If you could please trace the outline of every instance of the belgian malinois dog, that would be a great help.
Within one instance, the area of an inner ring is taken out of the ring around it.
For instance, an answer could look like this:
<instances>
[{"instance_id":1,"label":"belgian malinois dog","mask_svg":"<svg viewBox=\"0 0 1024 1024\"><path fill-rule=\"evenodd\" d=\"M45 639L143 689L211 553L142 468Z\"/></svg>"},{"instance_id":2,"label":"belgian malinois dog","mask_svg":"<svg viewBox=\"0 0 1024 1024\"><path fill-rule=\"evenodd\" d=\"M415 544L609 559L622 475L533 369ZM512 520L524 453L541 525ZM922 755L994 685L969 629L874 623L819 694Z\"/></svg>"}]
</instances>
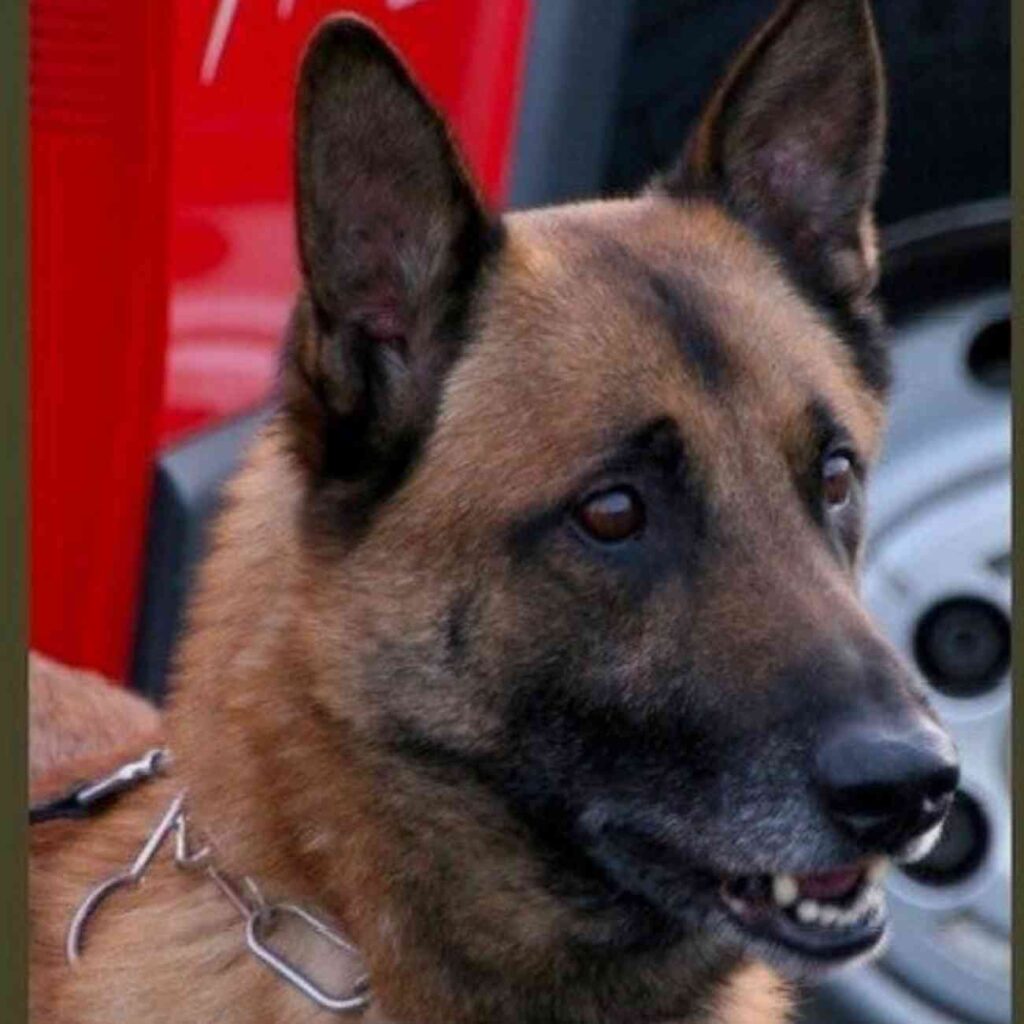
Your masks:
<instances>
[{"instance_id":1,"label":"belgian malinois dog","mask_svg":"<svg viewBox=\"0 0 1024 1024\"><path fill-rule=\"evenodd\" d=\"M393 52L365 22L344 18L324 24L304 57L297 97L297 225L303 280L284 351L279 408L232 485L196 592L167 724L173 770L93 821L37 828L35 1020L40 1022L298 1022L329 1016L249 950L240 918L268 901L301 904L348 936L366 965L371 1003L361 1018L413 1024L578 1024L781 1021L787 984L875 953L887 930L879 878L887 861L920 857L935 839L958 780L956 757L916 678L867 617L856 592L866 478L879 447L888 369L874 293L878 274L873 212L883 147L883 71L867 0L788 0L739 54L675 164L637 196L496 217L483 206L443 122ZM254 883L234 904L210 873L181 871L164 850L139 883L97 908L79 962L63 965L66 921L90 885L129 864L175 793L184 792L190 826L209 839L218 872ZM285 952L296 964L315 943L300 927ZM332 982L329 954L313 957Z\"/></svg>"}]
</instances>

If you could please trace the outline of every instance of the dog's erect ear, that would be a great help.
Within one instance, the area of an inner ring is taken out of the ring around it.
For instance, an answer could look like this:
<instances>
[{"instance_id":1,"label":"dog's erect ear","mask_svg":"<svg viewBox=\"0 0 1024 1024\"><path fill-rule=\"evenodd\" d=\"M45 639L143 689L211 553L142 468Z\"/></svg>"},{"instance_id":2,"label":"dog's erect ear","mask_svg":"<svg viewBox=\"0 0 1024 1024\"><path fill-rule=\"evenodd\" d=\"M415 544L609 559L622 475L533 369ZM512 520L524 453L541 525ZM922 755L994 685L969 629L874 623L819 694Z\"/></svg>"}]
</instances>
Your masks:
<instances>
[{"instance_id":1,"label":"dog's erect ear","mask_svg":"<svg viewBox=\"0 0 1024 1024\"><path fill-rule=\"evenodd\" d=\"M703 193L716 195L782 253L796 277L840 319L841 325L864 335L878 325L871 298L877 279L877 254L873 212L882 161L885 122L883 73L876 33L867 0L787 0L740 54L709 103L678 164L661 182L671 192L684 196Z\"/></svg>"},{"instance_id":2,"label":"dog's erect ear","mask_svg":"<svg viewBox=\"0 0 1024 1024\"><path fill-rule=\"evenodd\" d=\"M298 244L305 289L293 320L284 369L284 399L297 453L318 477L347 482L355 495L378 494L401 479L432 422L444 377L461 350L465 314L487 253L498 243L499 231L482 206L439 113L427 101L395 53L368 24L352 17L325 22L309 47L301 69L296 110L296 189Z\"/></svg>"}]
</instances>

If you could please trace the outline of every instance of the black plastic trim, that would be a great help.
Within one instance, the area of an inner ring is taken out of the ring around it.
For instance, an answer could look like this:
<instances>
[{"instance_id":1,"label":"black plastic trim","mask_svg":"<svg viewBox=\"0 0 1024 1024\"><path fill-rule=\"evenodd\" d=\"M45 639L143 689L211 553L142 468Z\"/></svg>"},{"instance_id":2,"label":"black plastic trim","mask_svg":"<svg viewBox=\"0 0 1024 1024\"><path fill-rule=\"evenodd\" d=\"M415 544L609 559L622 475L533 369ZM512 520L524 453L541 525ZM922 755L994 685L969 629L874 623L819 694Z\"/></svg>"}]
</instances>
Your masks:
<instances>
[{"instance_id":1,"label":"black plastic trim","mask_svg":"<svg viewBox=\"0 0 1024 1024\"><path fill-rule=\"evenodd\" d=\"M540 206L599 193L610 151L611 134L621 76L621 61L629 37L628 26L633 4L630 0L559 0L534 4L523 95L521 103L509 202L513 208Z\"/></svg>"},{"instance_id":2,"label":"black plastic trim","mask_svg":"<svg viewBox=\"0 0 1024 1024\"><path fill-rule=\"evenodd\" d=\"M217 509L222 486L236 468L247 445L268 414L265 410L226 422L160 454L155 467L141 598L137 617L130 679L134 688L159 704L163 701L174 648L181 627L187 593L194 569L203 555L206 527Z\"/></svg>"}]
</instances>

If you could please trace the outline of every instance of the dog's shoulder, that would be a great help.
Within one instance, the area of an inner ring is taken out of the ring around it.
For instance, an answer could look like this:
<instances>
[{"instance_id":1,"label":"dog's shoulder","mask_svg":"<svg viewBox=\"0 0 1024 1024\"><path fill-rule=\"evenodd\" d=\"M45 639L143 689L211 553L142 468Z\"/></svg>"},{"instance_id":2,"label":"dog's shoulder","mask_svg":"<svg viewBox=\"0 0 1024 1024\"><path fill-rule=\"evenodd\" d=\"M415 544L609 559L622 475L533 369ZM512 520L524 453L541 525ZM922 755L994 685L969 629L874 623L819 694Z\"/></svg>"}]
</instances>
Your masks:
<instances>
[{"instance_id":1,"label":"dog's shoulder","mask_svg":"<svg viewBox=\"0 0 1024 1024\"><path fill-rule=\"evenodd\" d=\"M153 705L93 672L64 665L38 653L33 653L29 660L29 717L30 787L33 800L58 789L79 777L91 777L95 769L103 770L106 762L114 763L122 749L142 749L159 743L161 726L159 713Z\"/></svg>"},{"instance_id":2,"label":"dog's shoulder","mask_svg":"<svg viewBox=\"0 0 1024 1024\"><path fill-rule=\"evenodd\" d=\"M85 928L81 959L73 967L67 963L65 945L68 927L77 907L95 886L128 868L176 795L176 779L157 780L121 798L112 809L85 821L55 821L32 828L30 899L32 970L30 984L32 1019L38 1024L106 1024L112 1019L145 1021L150 1024L183 1020L225 1020L245 1006L244 1018L255 1023L285 1019L296 1007L282 1007L282 996L296 999L246 952L243 923L237 912L201 872L185 872L175 867L169 845L158 852L140 884L124 886L99 904Z\"/></svg>"}]
</instances>

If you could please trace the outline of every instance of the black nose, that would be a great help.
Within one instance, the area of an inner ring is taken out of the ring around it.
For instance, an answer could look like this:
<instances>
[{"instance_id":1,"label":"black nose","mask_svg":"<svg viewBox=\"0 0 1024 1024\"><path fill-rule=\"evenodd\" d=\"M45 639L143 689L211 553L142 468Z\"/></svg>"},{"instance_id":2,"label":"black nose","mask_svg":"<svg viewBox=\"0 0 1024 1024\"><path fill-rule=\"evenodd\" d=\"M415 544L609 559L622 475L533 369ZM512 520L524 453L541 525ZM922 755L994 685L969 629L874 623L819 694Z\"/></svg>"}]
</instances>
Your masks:
<instances>
[{"instance_id":1,"label":"black nose","mask_svg":"<svg viewBox=\"0 0 1024 1024\"><path fill-rule=\"evenodd\" d=\"M945 733L930 724L905 731L864 723L842 725L821 744L816 761L816 780L833 820L865 848L895 854L940 822L948 811L959 780L959 768L953 743Z\"/></svg>"}]
</instances>

